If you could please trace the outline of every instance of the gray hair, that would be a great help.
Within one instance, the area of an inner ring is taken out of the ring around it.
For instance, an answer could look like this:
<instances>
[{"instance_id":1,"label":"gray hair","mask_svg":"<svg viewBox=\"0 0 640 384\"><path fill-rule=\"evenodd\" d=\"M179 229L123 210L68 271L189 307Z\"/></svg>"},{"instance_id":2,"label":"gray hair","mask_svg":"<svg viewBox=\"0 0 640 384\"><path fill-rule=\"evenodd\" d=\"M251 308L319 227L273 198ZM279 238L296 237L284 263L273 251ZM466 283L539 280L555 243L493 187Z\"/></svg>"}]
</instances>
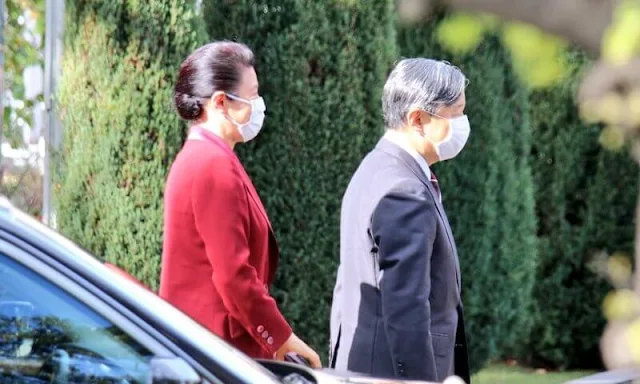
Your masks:
<instances>
[{"instance_id":1,"label":"gray hair","mask_svg":"<svg viewBox=\"0 0 640 384\"><path fill-rule=\"evenodd\" d=\"M411 58L400 60L390 74L385 84L382 97L382 107L386 129L397 129L406 123L406 116L411 108L418 107L430 113L436 113L440 107L453 105L463 93L468 83L467 79L459 68L445 61L422 58Z\"/></svg>"}]
</instances>

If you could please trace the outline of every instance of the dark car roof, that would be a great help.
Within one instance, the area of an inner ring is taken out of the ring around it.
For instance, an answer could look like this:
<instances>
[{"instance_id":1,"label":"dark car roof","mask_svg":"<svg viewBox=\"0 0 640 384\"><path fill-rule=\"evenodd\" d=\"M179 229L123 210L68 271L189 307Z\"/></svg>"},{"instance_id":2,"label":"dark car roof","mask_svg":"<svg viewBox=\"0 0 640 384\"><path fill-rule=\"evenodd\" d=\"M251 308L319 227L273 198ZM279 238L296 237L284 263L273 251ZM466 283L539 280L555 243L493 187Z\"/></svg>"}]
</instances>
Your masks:
<instances>
[{"instance_id":1,"label":"dark car roof","mask_svg":"<svg viewBox=\"0 0 640 384\"><path fill-rule=\"evenodd\" d=\"M187 344L192 346L189 352L198 355L192 357L199 361L209 359L220 363L222 367L246 375L247 382L263 382L271 376L269 372L253 360L235 349L150 291L111 270L76 244L55 231L15 208L6 198L0 196L0 237L17 245L26 245L40 250L46 256L34 254L44 262L86 286L87 282L105 296L111 298L166 336L182 345Z\"/></svg>"}]
</instances>

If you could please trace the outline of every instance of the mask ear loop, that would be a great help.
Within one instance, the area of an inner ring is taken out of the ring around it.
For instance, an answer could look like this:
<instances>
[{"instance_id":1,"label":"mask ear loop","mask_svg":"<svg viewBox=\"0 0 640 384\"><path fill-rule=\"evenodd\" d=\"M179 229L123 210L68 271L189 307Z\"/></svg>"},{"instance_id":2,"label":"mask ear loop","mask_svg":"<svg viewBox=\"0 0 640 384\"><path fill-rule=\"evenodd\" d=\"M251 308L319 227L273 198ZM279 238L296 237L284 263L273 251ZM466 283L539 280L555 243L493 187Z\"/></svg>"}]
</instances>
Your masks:
<instances>
[{"instance_id":1,"label":"mask ear loop","mask_svg":"<svg viewBox=\"0 0 640 384\"><path fill-rule=\"evenodd\" d=\"M453 128L452 119L444 117L432 112L424 111L426 112L433 116L435 116L439 118L448 122L448 131L446 136L441 140L439 144L447 142L452 139L453 132Z\"/></svg>"},{"instance_id":2,"label":"mask ear loop","mask_svg":"<svg viewBox=\"0 0 640 384\"><path fill-rule=\"evenodd\" d=\"M253 109L254 107L251 101L244 99L227 92L225 92L225 96L231 99L232 100L242 102L249 105L251 110L250 109L250 114L249 121L243 124L242 124L238 122L227 113L224 113L225 118L226 118L231 122L239 129L240 129L245 126L251 122L251 116L253 113Z\"/></svg>"}]
</instances>

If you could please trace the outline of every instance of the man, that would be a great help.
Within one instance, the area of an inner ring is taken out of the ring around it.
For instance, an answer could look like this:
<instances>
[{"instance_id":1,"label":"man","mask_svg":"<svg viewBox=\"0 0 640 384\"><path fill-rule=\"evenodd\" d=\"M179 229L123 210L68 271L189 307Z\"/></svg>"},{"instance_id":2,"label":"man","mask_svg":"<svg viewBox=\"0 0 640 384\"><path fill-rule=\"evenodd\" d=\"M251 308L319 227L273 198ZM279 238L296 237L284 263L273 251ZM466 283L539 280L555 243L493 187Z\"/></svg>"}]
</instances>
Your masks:
<instances>
[{"instance_id":1,"label":"man","mask_svg":"<svg viewBox=\"0 0 640 384\"><path fill-rule=\"evenodd\" d=\"M418 58L401 60L389 76L384 88L382 102L386 132L375 148L366 156L353 176L343 198L341 220L340 264L333 299L331 318L331 365L338 370L345 370L383 377L438 381L455 374L469 383L469 370L460 292L460 271L456 247L441 199L439 187L430 166L437 162L454 158L464 147L470 132L469 122L464 112L467 80L460 70L446 62Z\"/></svg>"}]
</instances>

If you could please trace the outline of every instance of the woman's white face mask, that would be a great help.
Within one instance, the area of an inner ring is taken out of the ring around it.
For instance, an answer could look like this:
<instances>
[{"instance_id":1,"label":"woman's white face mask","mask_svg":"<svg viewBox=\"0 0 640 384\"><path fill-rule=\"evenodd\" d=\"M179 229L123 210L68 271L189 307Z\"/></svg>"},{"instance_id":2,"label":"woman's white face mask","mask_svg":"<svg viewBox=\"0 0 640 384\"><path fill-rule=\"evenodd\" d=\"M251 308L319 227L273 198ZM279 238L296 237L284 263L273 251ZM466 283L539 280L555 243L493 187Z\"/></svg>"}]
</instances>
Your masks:
<instances>
[{"instance_id":1,"label":"woman's white face mask","mask_svg":"<svg viewBox=\"0 0 640 384\"><path fill-rule=\"evenodd\" d=\"M237 122L231 117L227 115L226 118L236 126L245 143L255 138L262 129L265 117L266 106L262 97L254 98L256 99L249 100L227 93L227 97L237 101L249 104L251 108L251 114L249 120L243 124Z\"/></svg>"}]
</instances>

